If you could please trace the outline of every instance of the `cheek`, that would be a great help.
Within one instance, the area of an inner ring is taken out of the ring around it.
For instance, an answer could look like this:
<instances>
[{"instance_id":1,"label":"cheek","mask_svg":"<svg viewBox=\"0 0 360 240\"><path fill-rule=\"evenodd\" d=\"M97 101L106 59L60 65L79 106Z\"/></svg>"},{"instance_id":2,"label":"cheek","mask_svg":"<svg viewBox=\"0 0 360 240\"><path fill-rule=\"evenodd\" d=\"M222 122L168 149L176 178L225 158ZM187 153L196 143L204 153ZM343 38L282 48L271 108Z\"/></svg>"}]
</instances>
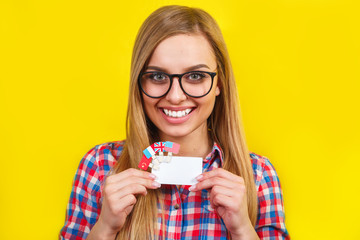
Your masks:
<instances>
[{"instance_id":1,"label":"cheek","mask_svg":"<svg viewBox=\"0 0 360 240\"><path fill-rule=\"evenodd\" d=\"M150 98L146 96L143 96L143 107L146 114L149 118L151 118L153 113L156 111L156 105L158 101L158 100Z\"/></svg>"},{"instance_id":2,"label":"cheek","mask_svg":"<svg viewBox=\"0 0 360 240\"><path fill-rule=\"evenodd\" d=\"M210 98L210 96L202 101L200 101L198 102L199 106L201 106L204 110L204 112L205 110L207 115L208 114L210 115L212 111L215 104L216 99L216 95L214 94L212 94ZM205 111L204 113L205 115Z\"/></svg>"}]
</instances>

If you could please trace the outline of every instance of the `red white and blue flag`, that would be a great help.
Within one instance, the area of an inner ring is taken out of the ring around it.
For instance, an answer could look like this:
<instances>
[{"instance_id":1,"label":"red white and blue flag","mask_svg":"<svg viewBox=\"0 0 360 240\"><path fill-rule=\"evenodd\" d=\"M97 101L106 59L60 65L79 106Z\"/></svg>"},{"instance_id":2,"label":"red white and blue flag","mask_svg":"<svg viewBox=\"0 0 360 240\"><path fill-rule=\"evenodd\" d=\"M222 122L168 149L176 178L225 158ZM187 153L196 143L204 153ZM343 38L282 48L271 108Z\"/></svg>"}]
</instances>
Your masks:
<instances>
[{"instance_id":1,"label":"red white and blue flag","mask_svg":"<svg viewBox=\"0 0 360 240\"><path fill-rule=\"evenodd\" d=\"M161 152L165 152L165 143L163 142L155 142L152 146L153 149L155 153Z\"/></svg>"},{"instance_id":2,"label":"red white and blue flag","mask_svg":"<svg viewBox=\"0 0 360 240\"><path fill-rule=\"evenodd\" d=\"M167 141L168 142L163 143L165 144L165 151L170 152L177 154L179 151L180 145L176 143Z\"/></svg>"},{"instance_id":3,"label":"red white and blue flag","mask_svg":"<svg viewBox=\"0 0 360 240\"><path fill-rule=\"evenodd\" d=\"M153 168L154 167L159 165L158 164L164 161L163 158L164 157L163 152L167 152L170 154L166 156L165 161L166 162L170 162L172 154L173 153L177 154L179 151L180 146L179 144L168 141L165 142L155 142L150 146L146 148L143 152L144 154L141 159L138 165L139 169L147 170L150 165L150 164L154 164ZM157 158L156 157L156 153L159 153L159 159ZM156 163L152 163L153 159Z\"/></svg>"},{"instance_id":4,"label":"red white and blue flag","mask_svg":"<svg viewBox=\"0 0 360 240\"><path fill-rule=\"evenodd\" d=\"M150 158L148 159L152 158L153 155L154 157L155 153L152 147L150 146L146 148L143 152L147 158Z\"/></svg>"}]
</instances>

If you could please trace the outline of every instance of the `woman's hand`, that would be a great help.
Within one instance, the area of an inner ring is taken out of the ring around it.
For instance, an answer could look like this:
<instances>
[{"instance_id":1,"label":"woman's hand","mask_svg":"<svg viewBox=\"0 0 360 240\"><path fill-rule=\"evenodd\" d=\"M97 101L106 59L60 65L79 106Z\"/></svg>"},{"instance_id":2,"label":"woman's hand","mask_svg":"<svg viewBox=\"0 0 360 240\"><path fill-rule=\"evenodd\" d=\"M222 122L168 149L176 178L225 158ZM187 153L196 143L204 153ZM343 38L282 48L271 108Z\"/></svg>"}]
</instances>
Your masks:
<instances>
[{"instance_id":1,"label":"woman's hand","mask_svg":"<svg viewBox=\"0 0 360 240\"><path fill-rule=\"evenodd\" d=\"M231 233L232 239L258 239L254 229L249 218L247 204L246 186L242 177L235 175L221 168L216 169L202 174L197 177L198 183L189 188L190 191L197 191L205 189L209 191L211 207L215 209L224 222L228 231Z\"/></svg>"},{"instance_id":2,"label":"woman's hand","mask_svg":"<svg viewBox=\"0 0 360 240\"><path fill-rule=\"evenodd\" d=\"M105 181L103 192L103 199L101 211L99 218L97 222L89 235L88 239L92 239L91 236L94 236L94 239L98 239L95 236L106 236L106 239L114 239L116 235L121 229L126 221L126 217L130 214L137 200L136 195L147 195L147 189L155 189L160 187L160 184L153 180L157 178L151 173L134 169L128 169L118 174L108 176Z\"/></svg>"}]
</instances>

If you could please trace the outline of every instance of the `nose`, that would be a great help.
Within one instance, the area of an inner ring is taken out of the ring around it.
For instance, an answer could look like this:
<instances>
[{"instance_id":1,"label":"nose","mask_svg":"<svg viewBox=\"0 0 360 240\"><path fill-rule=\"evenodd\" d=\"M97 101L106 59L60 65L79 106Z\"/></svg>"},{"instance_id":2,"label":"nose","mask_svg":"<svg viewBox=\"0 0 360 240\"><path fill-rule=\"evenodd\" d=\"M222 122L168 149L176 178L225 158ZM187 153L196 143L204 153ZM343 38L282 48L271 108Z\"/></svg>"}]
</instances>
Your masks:
<instances>
[{"instance_id":1,"label":"nose","mask_svg":"<svg viewBox=\"0 0 360 240\"><path fill-rule=\"evenodd\" d=\"M187 96L186 95L181 88L178 77L174 77L173 80L172 85L169 91L166 96L166 100L173 104L178 104L183 101L186 100Z\"/></svg>"}]
</instances>

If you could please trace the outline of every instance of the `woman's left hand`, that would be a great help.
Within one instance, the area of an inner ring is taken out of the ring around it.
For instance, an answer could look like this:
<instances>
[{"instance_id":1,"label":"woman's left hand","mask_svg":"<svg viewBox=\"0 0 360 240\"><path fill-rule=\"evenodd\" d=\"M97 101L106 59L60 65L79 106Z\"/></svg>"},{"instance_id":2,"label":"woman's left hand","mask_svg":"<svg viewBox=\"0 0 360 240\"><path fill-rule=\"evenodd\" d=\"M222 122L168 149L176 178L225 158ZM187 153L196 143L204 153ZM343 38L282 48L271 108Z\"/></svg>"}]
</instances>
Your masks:
<instances>
[{"instance_id":1,"label":"woman's left hand","mask_svg":"<svg viewBox=\"0 0 360 240\"><path fill-rule=\"evenodd\" d=\"M204 189L209 190L211 207L215 209L224 222L228 231L230 232L233 239L243 239L250 231L256 234L249 218L248 212L246 188L243 178L221 168L219 168L202 174L197 177L198 183L189 188L190 191L199 191Z\"/></svg>"}]
</instances>

